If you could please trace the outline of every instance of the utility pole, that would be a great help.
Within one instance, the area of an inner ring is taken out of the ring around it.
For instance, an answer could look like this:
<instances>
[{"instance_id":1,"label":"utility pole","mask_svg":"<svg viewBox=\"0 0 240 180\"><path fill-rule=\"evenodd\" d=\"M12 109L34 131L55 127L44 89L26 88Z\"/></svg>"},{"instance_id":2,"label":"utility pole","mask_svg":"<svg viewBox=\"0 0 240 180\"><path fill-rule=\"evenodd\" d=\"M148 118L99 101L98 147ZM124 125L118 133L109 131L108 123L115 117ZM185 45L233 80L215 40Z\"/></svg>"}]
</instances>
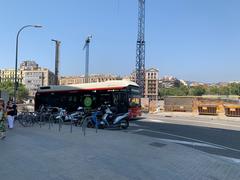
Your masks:
<instances>
[{"instance_id":1,"label":"utility pole","mask_svg":"<svg viewBox=\"0 0 240 180\"><path fill-rule=\"evenodd\" d=\"M144 96L145 86L145 0L138 0L138 31L136 49L136 82L139 86L141 95Z\"/></svg>"},{"instance_id":2,"label":"utility pole","mask_svg":"<svg viewBox=\"0 0 240 180\"><path fill-rule=\"evenodd\" d=\"M91 35L87 37L85 41L85 46L84 44L83 51L84 49L86 50L85 63L85 83L89 83L89 47L90 41L92 37L92 35Z\"/></svg>"},{"instance_id":3,"label":"utility pole","mask_svg":"<svg viewBox=\"0 0 240 180\"><path fill-rule=\"evenodd\" d=\"M55 85L59 85L59 62L60 54L59 56L60 52L60 47L61 41L52 39L53 42L54 40L55 44Z\"/></svg>"}]
</instances>

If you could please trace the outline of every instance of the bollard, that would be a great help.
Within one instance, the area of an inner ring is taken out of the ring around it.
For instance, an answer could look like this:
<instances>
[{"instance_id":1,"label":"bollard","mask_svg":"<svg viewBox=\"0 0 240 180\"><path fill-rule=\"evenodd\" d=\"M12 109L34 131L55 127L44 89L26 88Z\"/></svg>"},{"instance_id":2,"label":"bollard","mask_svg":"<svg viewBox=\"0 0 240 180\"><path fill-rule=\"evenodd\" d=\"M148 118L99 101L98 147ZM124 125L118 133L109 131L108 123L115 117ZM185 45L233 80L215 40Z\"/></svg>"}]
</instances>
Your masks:
<instances>
[{"instance_id":1,"label":"bollard","mask_svg":"<svg viewBox=\"0 0 240 180\"><path fill-rule=\"evenodd\" d=\"M95 130L96 128L96 134L98 131L98 123L97 125L98 121L96 117Z\"/></svg>"},{"instance_id":2,"label":"bollard","mask_svg":"<svg viewBox=\"0 0 240 180\"><path fill-rule=\"evenodd\" d=\"M58 121L59 126L58 130L60 133L61 129L61 123L60 125L61 121L60 123L61 118L61 116Z\"/></svg>"},{"instance_id":3,"label":"bollard","mask_svg":"<svg viewBox=\"0 0 240 180\"><path fill-rule=\"evenodd\" d=\"M49 128L47 129L51 129L50 122L51 117L52 119L52 115L50 115L48 119L49 124Z\"/></svg>"},{"instance_id":4,"label":"bollard","mask_svg":"<svg viewBox=\"0 0 240 180\"><path fill-rule=\"evenodd\" d=\"M42 117L42 112L40 115L40 122L39 125L41 129Z\"/></svg>"},{"instance_id":5,"label":"bollard","mask_svg":"<svg viewBox=\"0 0 240 180\"><path fill-rule=\"evenodd\" d=\"M71 116L71 118L70 124L71 122L70 131L72 134L72 126L73 120L72 122L72 118Z\"/></svg>"},{"instance_id":6,"label":"bollard","mask_svg":"<svg viewBox=\"0 0 240 180\"><path fill-rule=\"evenodd\" d=\"M88 122L86 118L85 117L82 123L82 130L84 134L85 137L86 134L86 130L87 124Z\"/></svg>"}]
</instances>

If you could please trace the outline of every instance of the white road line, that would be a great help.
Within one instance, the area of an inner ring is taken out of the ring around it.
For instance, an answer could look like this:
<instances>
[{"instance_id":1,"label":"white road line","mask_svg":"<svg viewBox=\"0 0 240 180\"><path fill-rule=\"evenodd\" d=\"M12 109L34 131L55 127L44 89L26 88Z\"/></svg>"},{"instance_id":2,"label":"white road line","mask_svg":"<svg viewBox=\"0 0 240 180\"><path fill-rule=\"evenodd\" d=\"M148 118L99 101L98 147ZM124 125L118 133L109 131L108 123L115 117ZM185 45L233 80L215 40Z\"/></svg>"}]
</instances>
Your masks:
<instances>
[{"instance_id":1,"label":"white road line","mask_svg":"<svg viewBox=\"0 0 240 180\"><path fill-rule=\"evenodd\" d=\"M233 151L240 153L240 150L236 149L221 145L205 141L204 141L197 139L187 137L179 135L171 134L172 133L167 133L159 131L155 131L146 129L137 129L139 130L134 132L138 132L145 131L155 133L168 135L174 137L186 139L199 142L202 143L208 144L214 146L224 149L225 149Z\"/></svg>"},{"instance_id":2,"label":"white road line","mask_svg":"<svg viewBox=\"0 0 240 180\"><path fill-rule=\"evenodd\" d=\"M166 122L158 119L148 119L146 120L142 119L144 120L140 120L138 121L149 122L161 122L159 123Z\"/></svg>"},{"instance_id":3,"label":"white road line","mask_svg":"<svg viewBox=\"0 0 240 180\"><path fill-rule=\"evenodd\" d=\"M204 121L194 120L178 119L173 119L165 118L161 118L166 121L162 121L161 119L143 119L139 121L147 122L151 121L149 122L157 122L161 123L163 122L167 123L171 123L171 121L176 121L180 122L178 121L194 122L200 123L207 124L219 125L229 127L235 127L240 128L240 126L238 125L232 125L220 123L208 122L206 122L203 120ZM170 120L169 122L165 120Z\"/></svg>"},{"instance_id":4,"label":"white road line","mask_svg":"<svg viewBox=\"0 0 240 180\"><path fill-rule=\"evenodd\" d=\"M202 143L185 141L178 140L166 139L161 138L159 139L166 142L170 142L180 144L195 146L204 147L213 148L220 149L224 149L222 148L217 146L209 145L211 144Z\"/></svg>"},{"instance_id":5,"label":"white road line","mask_svg":"<svg viewBox=\"0 0 240 180\"><path fill-rule=\"evenodd\" d=\"M131 123L130 126L133 127L139 127L141 126L135 123Z\"/></svg>"},{"instance_id":6,"label":"white road line","mask_svg":"<svg viewBox=\"0 0 240 180\"><path fill-rule=\"evenodd\" d=\"M223 156L216 156L218 157L225 160L229 160L235 163L240 164L240 159L235 158L231 158Z\"/></svg>"}]
</instances>

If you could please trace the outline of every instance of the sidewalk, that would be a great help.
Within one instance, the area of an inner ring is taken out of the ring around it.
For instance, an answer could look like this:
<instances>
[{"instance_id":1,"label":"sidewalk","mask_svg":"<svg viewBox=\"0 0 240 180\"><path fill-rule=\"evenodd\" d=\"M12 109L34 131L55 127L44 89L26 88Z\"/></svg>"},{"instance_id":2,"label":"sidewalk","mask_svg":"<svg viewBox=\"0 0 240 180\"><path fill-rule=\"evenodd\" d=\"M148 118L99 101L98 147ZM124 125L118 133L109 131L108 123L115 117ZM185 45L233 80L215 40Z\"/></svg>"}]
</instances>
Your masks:
<instances>
[{"instance_id":1,"label":"sidewalk","mask_svg":"<svg viewBox=\"0 0 240 180\"><path fill-rule=\"evenodd\" d=\"M83 179L84 180L94 179L103 180L110 180L114 179L121 180L160 180L158 179L167 180L209 180L215 179L222 180L236 180L240 179L240 165L229 160L224 160L217 156L211 155L186 146L181 145L158 140L160 139L135 134L128 132L118 131L100 130L96 134L94 129L87 129L87 133L85 137L79 128L74 128L71 134L69 126L63 126L62 132L58 132L56 125L50 131L46 125L41 128L37 127L29 128L16 127L13 131L8 131L6 140L0 142L0 152L1 156L0 161L1 166L0 171L0 177L4 180L75 180Z\"/></svg>"}]
</instances>

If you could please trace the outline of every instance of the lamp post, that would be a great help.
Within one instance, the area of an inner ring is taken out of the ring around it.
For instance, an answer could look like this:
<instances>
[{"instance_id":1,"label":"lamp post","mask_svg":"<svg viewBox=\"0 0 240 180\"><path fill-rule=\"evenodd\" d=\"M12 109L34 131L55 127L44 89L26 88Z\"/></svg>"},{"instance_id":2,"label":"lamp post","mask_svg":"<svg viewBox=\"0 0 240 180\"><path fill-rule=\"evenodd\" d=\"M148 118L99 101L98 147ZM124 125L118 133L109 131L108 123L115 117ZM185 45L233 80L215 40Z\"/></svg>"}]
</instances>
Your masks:
<instances>
[{"instance_id":1,"label":"lamp post","mask_svg":"<svg viewBox=\"0 0 240 180\"><path fill-rule=\"evenodd\" d=\"M37 25L26 25L24 26L18 31L16 39L16 52L15 67L14 82L14 104L16 104L16 99L17 83L17 72L18 56L18 39L21 31L26 28L31 27L36 28L40 28L43 26Z\"/></svg>"}]
</instances>

